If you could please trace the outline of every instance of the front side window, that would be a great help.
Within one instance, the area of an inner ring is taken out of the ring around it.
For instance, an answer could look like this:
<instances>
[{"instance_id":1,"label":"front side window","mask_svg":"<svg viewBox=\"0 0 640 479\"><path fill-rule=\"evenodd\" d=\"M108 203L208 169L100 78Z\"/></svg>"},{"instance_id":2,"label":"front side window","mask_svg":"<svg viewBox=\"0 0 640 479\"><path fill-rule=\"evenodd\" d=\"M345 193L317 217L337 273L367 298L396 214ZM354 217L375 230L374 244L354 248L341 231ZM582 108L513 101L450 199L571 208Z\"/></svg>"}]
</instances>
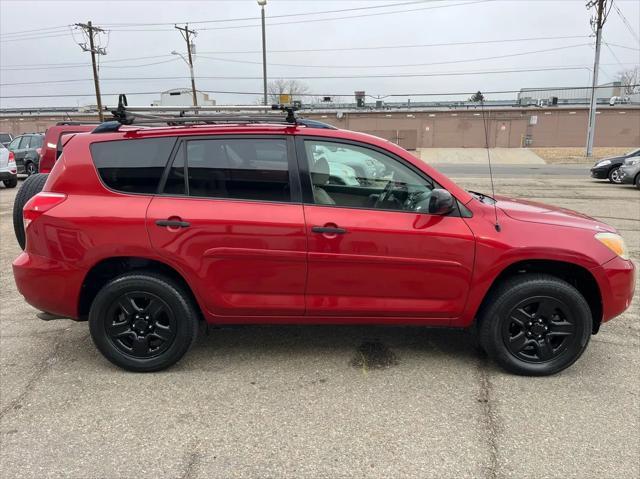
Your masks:
<instances>
[{"instance_id":1,"label":"front side window","mask_svg":"<svg viewBox=\"0 0 640 479\"><path fill-rule=\"evenodd\" d=\"M18 137L11 141L12 142L8 145L8 149L12 151L17 150L19 146L20 140L21 142L22 137Z\"/></svg>"},{"instance_id":2,"label":"front side window","mask_svg":"<svg viewBox=\"0 0 640 479\"><path fill-rule=\"evenodd\" d=\"M309 167L314 200L316 204L341 206L355 208L368 208L404 211L425 211L434 186L432 182L424 178L397 160L375 150L355 145L321 141L305 140L305 149Z\"/></svg>"},{"instance_id":3,"label":"front side window","mask_svg":"<svg viewBox=\"0 0 640 479\"><path fill-rule=\"evenodd\" d=\"M91 152L94 163L103 182L109 187L115 190L130 193L137 193L152 194L156 192L160 179L171 154L172 149L176 138L162 138L123 140L95 143L91 144Z\"/></svg>"},{"instance_id":4,"label":"front side window","mask_svg":"<svg viewBox=\"0 0 640 479\"><path fill-rule=\"evenodd\" d=\"M173 194L187 194L197 197L224 198L287 202L291 201L290 193L287 148L285 139L201 139L187 140L179 150L168 176L164 193Z\"/></svg>"}]
</instances>

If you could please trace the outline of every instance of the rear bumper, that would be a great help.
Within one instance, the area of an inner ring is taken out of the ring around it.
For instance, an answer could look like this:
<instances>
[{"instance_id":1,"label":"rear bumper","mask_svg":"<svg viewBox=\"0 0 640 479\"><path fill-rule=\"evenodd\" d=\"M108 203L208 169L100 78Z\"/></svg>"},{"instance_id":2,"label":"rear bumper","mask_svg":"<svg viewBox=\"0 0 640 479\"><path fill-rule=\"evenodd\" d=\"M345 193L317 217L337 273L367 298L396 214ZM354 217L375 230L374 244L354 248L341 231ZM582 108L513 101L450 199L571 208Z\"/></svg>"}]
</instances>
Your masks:
<instances>
[{"instance_id":1,"label":"rear bumper","mask_svg":"<svg viewBox=\"0 0 640 479\"><path fill-rule=\"evenodd\" d=\"M602 322L605 322L623 313L630 305L634 295L635 289L635 267L632 261L623 260L622 258L617 257L596 268L591 270L597 281L601 292L603 307L603 313Z\"/></svg>"},{"instance_id":2,"label":"rear bumper","mask_svg":"<svg viewBox=\"0 0 640 479\"><path fill-rule=\"evenodd\" d=\"M77 319L78 312L78 300L85 272L62 262L29 253L23 251L13 263L13 272L18 290L29 304L40 310L66 317Z\"/></svg>"}]
</instances>

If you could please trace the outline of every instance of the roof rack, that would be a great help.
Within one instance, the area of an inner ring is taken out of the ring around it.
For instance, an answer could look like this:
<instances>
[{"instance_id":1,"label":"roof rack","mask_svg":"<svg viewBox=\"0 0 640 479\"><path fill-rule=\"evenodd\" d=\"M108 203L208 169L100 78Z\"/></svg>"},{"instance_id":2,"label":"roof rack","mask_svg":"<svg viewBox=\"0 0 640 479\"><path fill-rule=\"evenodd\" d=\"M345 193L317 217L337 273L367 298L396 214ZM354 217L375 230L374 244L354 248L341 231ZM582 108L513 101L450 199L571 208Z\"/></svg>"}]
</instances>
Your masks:
<instances>
[{"instance_id":1,"label":"roof rack","mask_svg":"<svg viewBox=\"0 0 640 479\"><path fill-rule=\"evenodd\" d=\"M290 125L302 125L310 127L336 129L333 126L313 120L309 120L297 117L296 113L297 107L286 105L272 105L268 106L256 105L233 106L227 105L201 106L128 106L126 95L120 93L117 108L111 110L114 120L104 122L94 129L92 133L102 133L118 131L121 125L146 124L166 124L171 126L191 124L252 123L272 123ZM278 113L286 113L284 116ZM253 112L262 113L257 115Z\"/></svg>"}]
</instances>

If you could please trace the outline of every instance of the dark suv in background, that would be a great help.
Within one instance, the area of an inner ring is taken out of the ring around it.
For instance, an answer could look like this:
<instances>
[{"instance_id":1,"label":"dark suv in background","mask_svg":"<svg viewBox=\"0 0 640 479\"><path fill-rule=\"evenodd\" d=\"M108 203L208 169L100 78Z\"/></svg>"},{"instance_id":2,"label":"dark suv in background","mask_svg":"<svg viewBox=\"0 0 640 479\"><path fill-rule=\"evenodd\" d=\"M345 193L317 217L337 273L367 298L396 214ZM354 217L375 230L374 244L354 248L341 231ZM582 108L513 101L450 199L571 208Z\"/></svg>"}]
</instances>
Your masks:
<instances>
[{"instance_id":1,"label":"dark suv in background","mask_svg":"<svg viewBox=\"0 0 640 479\"><path fill-rule=\"evenodd\" d=\"M0 132L0 144L5 147L12 141L13 137L10 133L4 132Z\"/></svg>"},{"instance_id":2,"label":"dark suv in background","mask_svg":"<svg viewBox=\"0 0 640 479\"><path fill-rule=\"evenodd\" d=\"M39 168L41 150L44 140L44 134L40 133L34 133L30 134L24 134L13 139L9 144L7 148L13 153L18 171L18 173L25 173L29 176L38 172Z\"/></svg>"}]
</instances>

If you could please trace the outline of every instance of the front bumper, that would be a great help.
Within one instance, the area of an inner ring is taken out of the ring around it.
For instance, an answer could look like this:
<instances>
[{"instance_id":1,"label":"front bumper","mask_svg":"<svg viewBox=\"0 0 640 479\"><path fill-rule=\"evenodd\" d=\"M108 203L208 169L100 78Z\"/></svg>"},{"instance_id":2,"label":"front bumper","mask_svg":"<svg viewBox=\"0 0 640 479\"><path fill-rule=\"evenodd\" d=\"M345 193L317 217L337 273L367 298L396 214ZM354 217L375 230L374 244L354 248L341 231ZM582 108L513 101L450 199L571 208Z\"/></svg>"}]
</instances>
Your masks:
<instances>
[{"instance_id":1,"label":"front bumper","mask_svg":"<svg viewBox=\"0 0 640 479\"><path fill-rule=\"evenodd\" d=\"M633 184L635 177L639 172L639 168L635 165L631 165L629 166L624 166L620 167L621 179L622 184Z\"/></svg>"},{"instance_id":2,"label":"front bumper","mask_svg":"<svg viewBox=\"0 0 640 479\"><path fill-rule=\"evenodd\" d=\"M606 166L606 167L593 168L590 170L591 176L592 177L598 179L608 179L609 167L610 166Z\"/></svg>"},{"instance_id":3,"label":"front bumper","mask_svg":"<svg viewBox=\"0 0 640 479\"><path fill-rule=\"evenodd\" d=\"M78 302L81 288L85 275L84 271L62 262L23 251L13 263L13 273L18 290L29 304L42 311L74 319L78 317Z\"/></svg>"},{"instance_id":4,"label":"front bumper","mask_svg":"<svg viewBox=\"0 0 640 479\"><path fill-rule=\"evenodd\" d=\"M632 261L617 257L591 271L598 283L601 294L603 310L602 322L605 322L618 316L629 308L635 292L635 267Z\"/></svg>"}]
</instances>

